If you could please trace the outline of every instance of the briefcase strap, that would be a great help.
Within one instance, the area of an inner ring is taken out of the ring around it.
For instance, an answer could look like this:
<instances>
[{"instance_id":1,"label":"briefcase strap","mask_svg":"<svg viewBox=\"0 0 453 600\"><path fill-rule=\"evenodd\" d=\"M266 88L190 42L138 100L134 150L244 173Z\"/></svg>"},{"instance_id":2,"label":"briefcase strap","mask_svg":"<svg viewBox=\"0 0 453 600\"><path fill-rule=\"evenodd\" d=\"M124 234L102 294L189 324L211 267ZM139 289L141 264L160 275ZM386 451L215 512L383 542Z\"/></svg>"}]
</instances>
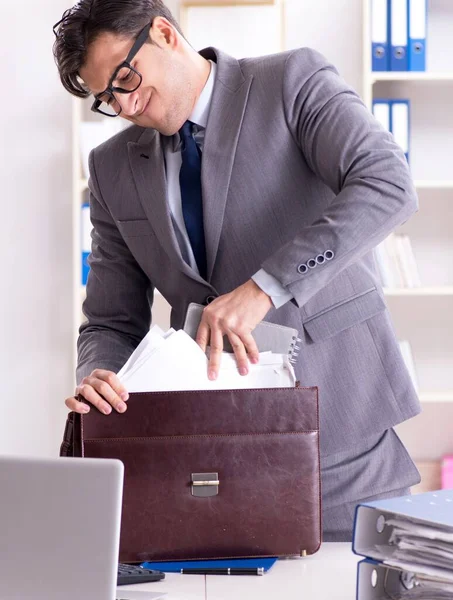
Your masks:
<instances>
[{"instance_id":1,"label":"briefcase strap","mask_svg":"<svg viewBox=\"0 0 453 600\"><path fill-rule=\"evenodd\" d=\"M70 412L67 418L64 431L63 440L60 447L60 457L74 456L73 450L74 432L74 413Z\"/></svg>"}]
</instances>

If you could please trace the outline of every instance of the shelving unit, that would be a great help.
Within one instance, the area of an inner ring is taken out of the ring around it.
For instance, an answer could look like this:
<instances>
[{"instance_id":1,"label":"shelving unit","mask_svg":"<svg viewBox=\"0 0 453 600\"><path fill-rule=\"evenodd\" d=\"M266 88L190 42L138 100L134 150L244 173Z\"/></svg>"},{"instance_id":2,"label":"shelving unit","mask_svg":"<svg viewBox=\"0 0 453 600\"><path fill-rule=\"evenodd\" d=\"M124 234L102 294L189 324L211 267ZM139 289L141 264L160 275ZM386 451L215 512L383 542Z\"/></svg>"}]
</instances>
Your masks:
<instances>
[{"instance_id":1,"label":"shelving unit","mask_svg":"<svg viewBox=\"0 0 453 600\"><path fill-rule=\"evenodd\" d=\"M427 43L427 72L371 72L370 0L363 0L363 100L371 110L374 97L410 98L412 103L411 128L411 167L419 199L419 210L400 230L410 236L419 268L423 286L418 288L386 288L384 291L399 340L408 339L411 344L418 378L423 381L419 394L423 409L420 415L396 428L420 469L423 481L416 491L439 486L439 461L444 453L453 451L453 424L451 418L453 407L453 269L453 181L451 177L451 159L453 155L453 119L449 113L449 102L453 89L453 72L443 56L451 55L452 46L448 30L453 31L453 6L445 0L431 0L429 7Z\"/></svg>"}]
</instances>

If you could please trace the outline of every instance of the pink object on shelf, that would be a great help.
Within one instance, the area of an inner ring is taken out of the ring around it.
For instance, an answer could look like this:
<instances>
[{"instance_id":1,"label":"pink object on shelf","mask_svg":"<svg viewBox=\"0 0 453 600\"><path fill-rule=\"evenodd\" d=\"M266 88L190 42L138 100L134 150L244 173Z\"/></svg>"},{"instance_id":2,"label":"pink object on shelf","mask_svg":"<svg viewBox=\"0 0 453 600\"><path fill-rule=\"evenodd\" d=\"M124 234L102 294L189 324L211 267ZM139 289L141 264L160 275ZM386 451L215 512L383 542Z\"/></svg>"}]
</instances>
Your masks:
<instances>
[{"instance_id":1,"label":"pink object on shelf","mask_svg":"<svg viewBox=\"0 0 453 600\"><path fill-rule=\"evenodd\" d=\"M453 489L453 455L448 456L444 456L442 460L442 474L441 472L442 480L442 489Z\"/></svg>"}]
</instances>

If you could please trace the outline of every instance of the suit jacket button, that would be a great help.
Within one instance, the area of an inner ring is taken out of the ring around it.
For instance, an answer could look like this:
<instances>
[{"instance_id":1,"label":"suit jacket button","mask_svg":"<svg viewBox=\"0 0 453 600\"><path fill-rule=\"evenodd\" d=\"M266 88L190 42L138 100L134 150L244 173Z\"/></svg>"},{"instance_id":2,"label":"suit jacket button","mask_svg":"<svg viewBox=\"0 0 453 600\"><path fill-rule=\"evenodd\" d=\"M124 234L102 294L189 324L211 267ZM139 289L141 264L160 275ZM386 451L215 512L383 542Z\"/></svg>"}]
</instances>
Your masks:
<instances>
[{"instance_id":1,"label":"suit jacket button","mask_svg":"<svg viewBox=\"0 0 453 600\"><path fill-rule=\"evenodd\" d=\"M205 302L206 305L210 304L212 301L216 299L216 296L210 295L206 297Z\"/></svg>"},{"instance_id":2,"label":"suit jacket button","mask_svg":"<svg viewBox=\"0 0 453 600\"><path fill-rule=\"evenodd\" d=\"M317 256L316 259L317 264L323 264L326 260L326 259L323 254L321 254Z\"/></svg>"},{"instance_id":3,"label":"suit jacket button","mask_svg":"<svg viewBox=\"0 0 453 600\"><path fill-rule=\"evenodd\" d=\"M315 268L317 265L317 263L315 259L309 259L311 260L307 261L307 266L311 269Z\"/></svg>"},{"instance_id":4,"label":"suit jacket button","mask_svg":"<svg viewBox=\"0 0 453 600\"><path fill-rule=\"evenodd\" d=\"M326 250L328 251L324 252L324 256L326 260L330 260L334 258L334 252L330 250Z\"/></svg>"},{"instance_id":5,"label":"suit jacket button","mask_svg":"<svg viewBox=\"0 0 453 600\"><path fill-rule=\"evenodd\" d=\"M305 274L308 270L308 268L306 264L300 264L297 269L300 274Z\"/></svg>"}]
</instances>

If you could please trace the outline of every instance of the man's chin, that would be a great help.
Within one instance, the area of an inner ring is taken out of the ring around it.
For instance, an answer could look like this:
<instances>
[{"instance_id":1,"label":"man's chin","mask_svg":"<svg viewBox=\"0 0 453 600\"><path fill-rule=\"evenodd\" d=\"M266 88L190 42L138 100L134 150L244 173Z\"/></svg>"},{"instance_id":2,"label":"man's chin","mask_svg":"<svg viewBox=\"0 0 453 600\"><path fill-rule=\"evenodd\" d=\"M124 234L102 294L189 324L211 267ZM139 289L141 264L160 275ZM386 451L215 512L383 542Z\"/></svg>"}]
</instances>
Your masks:
<instances>
[{"instance_id":1,"label":"man's chin","mask_svg":"<svg viewBox=\"0 0 453 600\"><path fill-rule=\"evenodd\" d=\"M136 125L146 128L153 128L162 135L167 136L172 136L179 131L179 128L175 126L168 126L153 122L148 118L137 119Z\"/></svg>"},{"instance_id":2,"label":"man's chin","mask_svg":"<svg viewBox=\"0 0 453 600\"><path fill-rule=\"evenodd\" d=\"M178 133L182 126L183 125L176 124L172 123L174 124L169 124L165 125L161 124L156 124L154 127L160 134L166 136L170 136L170 137L177 133Z\"/></svg>"},{"instance_id":3,"label":"man's chin","mask_svg":"<svg viewBox=\"0 0 453 600\"><path fill-rule=\"evenodd\" d=\"M170 137L174 135L174 134L178 132L178 130L169 129L160 127L155 127L156 130L162 135Z\"/></svg>"}]
</instances>

